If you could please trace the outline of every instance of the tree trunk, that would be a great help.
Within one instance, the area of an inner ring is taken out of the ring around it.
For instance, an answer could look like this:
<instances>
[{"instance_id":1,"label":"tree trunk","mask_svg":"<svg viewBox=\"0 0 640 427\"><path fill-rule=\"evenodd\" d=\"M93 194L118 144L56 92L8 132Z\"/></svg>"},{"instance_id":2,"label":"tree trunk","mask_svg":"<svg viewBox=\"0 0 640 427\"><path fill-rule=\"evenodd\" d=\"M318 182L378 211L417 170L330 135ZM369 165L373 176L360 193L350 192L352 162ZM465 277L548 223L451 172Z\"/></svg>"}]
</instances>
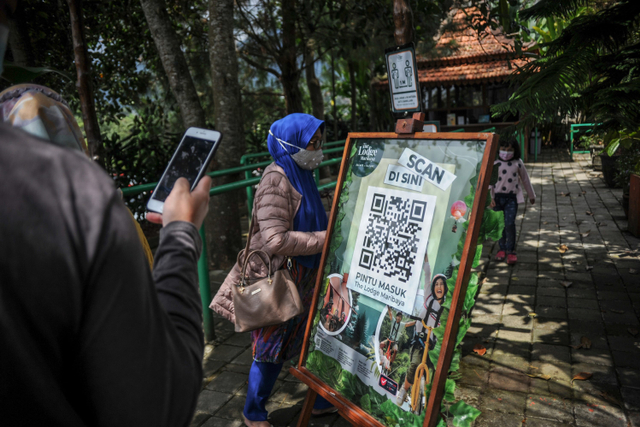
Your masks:
<instances>
[{"instance_id":1,"label":"tree trunk","mask_svg":"<svg viewBox=\"0 0 640 427\"><path fill-rule=\"evenodd\" d=\"M244 152L245 143L242 118L240 87L238 81L238 63L233 32L234 0L209 0L209 49L216 130L222 132L224 138L216 154L219 168L225 169L240 165L239 161ZM245 190L238 190L218 195L212 198L206 223L207 239L210 250L212 266L217 269L226 269L232 267L242 246L242 236L239 207L240 196ZM216 186L242 179L238 174L219 178L213 181Z\"/></svg>"},{"instance_id":2,"label":"tree trunk","mask_svg":"<svg viewBox=\"0 0 640 427\"><path fill-rule=\"evenodd\" d=\"M306 81L310 96L312 107L313 116L320 120L324 120L324 102L320 83L315 73L315 67L314 54L313 50L307 47L305 58L305 73Z\"/></svg>"},{"instance_id":3,"label":"tree trunk","mask_svg":"<svg viewBox=\"0 0 640 427\"><path fill-rule=\"evenodd\" d=\"M200 103L186 60L182 51L180 43L171 23L164 0L141 0L143 11L170 85L173 94L179 106L184 127L206 127L205 115Z\"/></svg>"},{"instance_id":4,"label":"tree trunk","mask_svg":"<svg viewBox=\"0 0 640 427\"><path fill-rule=\"evenodd\" d=\"M70 18L74 51L74 56L77 74L77 79L76 86L78 90L81 106L85 133L88 141L88 149L91 158L104 167L103 149L100 131L95 106L91 78L91 63L85 43L84 30L82 20L82 5L81 0L67 0L70 13Z\"/></svg>"},{"instance_id":5,"label":"tree trunk","mask_svg":"<svg viewBox=\"0 0 640 427\"><path fill-rule=\"evenodd\" d=\"M348 61L348 66L350 79L351 103L351 132L357 132L357 87L355 78L356 70L355 71L356 65L353 61Z\"/></svg>"},{"instance_id":6,"label":"tree trunk","mask_svg":"<svg viewBox=\"0 0 640 427\"><path fill-rule=\"evenodd\" d=\"M302 96L299 86L300 71L297 62L296 35L295 22L296 24L296 7L295 0L283 0L281 8L282 18L282 53L279 59L278 64L281 70L281 75L280 79L285 97L286 107L287 114L298 112L303 112L302 103Z\"/></svg>"},{"instance_id":7,"label":"tree trunk","mask_svg":"<svg viewBox=\"0 0 640 427\"><path fill-rule=\"evenodd\" d=\"M18 65L23 66L34 66L33 55L33 49L31 45L24 8L24 1L22 1L17 3L16 9L9 21L10 34L9 38L9 42L14 62Z\"/></svg>"}]
</instances>

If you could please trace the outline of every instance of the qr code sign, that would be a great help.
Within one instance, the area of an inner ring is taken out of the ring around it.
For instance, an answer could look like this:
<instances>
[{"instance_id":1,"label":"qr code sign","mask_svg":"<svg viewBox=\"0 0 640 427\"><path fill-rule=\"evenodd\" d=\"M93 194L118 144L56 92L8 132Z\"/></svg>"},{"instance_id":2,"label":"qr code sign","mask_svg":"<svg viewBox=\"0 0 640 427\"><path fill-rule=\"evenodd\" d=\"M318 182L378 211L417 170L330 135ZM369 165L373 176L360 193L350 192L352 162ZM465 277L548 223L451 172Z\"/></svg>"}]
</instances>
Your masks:
<instances>
[{"instance_id":1,"label":"qr code sign","mask_svg":"<svg viewBox=\"0 0 640 427\"><path fill-rule=\"evenodd\" d=\"M412 268L415 264L418 251L419 237L421 233L426 211L427 202L404 197L374 193L372 198L368 217L361 219L366 222L366 232L359 261L360 267L382 274L387 277L396 279L403 283L407 283L411 276Z\"/></svg>"},{"instance_id":2,"label":"qr code sign","mask_svg":"<svg viewBox=\"0 0 640 427\"><path fill-rule=\"evenodd\" d=\"M413 306L418 288L437 198L433 195L369 186L362 206L362 210L348 276L347 287L398 309L405 310Z\"/></svg>"}]
</instances>

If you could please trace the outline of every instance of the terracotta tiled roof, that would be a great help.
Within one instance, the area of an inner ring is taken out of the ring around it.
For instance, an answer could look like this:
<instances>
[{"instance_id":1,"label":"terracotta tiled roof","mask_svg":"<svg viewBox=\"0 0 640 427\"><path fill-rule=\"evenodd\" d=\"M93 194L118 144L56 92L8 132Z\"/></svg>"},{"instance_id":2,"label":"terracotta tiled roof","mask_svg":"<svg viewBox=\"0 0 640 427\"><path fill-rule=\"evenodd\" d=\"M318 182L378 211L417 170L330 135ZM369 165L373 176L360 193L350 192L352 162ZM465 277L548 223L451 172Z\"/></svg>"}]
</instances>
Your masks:
<instances>
[{"instance_id":1,"label":"terracotta tiled roof","mask_svg":"<svg viewBox=\"0 0 640 427\"><path fill-rule=\"evenodd\" d=\"M492 60L481 62L442 65L438 66L419 67L418 72L418 77L421 84L425 86L435 86L453 84L461 85L493 82L502 81L519 67L525 64L527 60L519 59L503 59L497 58Z\"/></svg>"},{"instance_id":2,"label":"terracotta tiled roof","mask_svg":"<svg viewBox=\"0 0 640 427\"><path fill-rule=\"evenodd\" d=\"M460 9L454 12L454 16L450 23L445 25L441 36L432 54L427 57L417 57L418 75L421 84L427 86L437 86L443 84L456 84L460 85L490 82L503 81L519 67L525 64L529 60L522 58L516 58L516 53L511 40L503 36L500 31L491 31L487 25L487 30L480 33L472 26L480 26L482 17L476 12ZM376 84L381 88L389 84L387 79ZM472 17L470 24L468 15Z\"/></svg>"},{"instance_id":3,"label":"terracotta tiled roof","mask_svg":"<svg viewBox=\"0 0 640 427\"><path fill-rule=\"evenodd\" d=\"M434 54L429 57L418 57L419 66L427 63L454 62L474 62L484 57L497 55L504 56L510 56L515 54L512 41L503 36L500 31L493 31L487 26L485 31L479 33L473 26L479 27L483 24L481 15L472 11L460 9L455 13L451 23L445 25L444 30L435 47Z\"/></svg>"}]
</instances>

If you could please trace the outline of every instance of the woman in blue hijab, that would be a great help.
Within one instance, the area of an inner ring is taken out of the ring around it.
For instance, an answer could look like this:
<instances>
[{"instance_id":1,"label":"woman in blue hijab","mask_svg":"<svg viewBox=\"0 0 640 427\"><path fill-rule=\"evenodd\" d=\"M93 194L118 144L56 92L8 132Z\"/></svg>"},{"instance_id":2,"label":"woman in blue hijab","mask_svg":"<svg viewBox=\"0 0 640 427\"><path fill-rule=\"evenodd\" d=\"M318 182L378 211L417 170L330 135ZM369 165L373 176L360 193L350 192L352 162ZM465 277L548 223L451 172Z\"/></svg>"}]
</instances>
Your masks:
<instances>
[{"instance_id":1,"label":"woman in blue hijab","mask_svg":"<svg viewBox=\"0 0 640 427\"><path fill-rule=\"evenodd\" d=\"M252 331L253 353L254 360L249 375L247 397L243 413L245 424L251 427L269 427L268 416L265 405L285 361L299 355L304 336L328 222L326 213L313 176L313 169L317 168L323 158L322 149L324 122L308 114L294 113L273 123L268 136L268 149L275 161L266 168L256 193L254 205L255 217L250 250L263 249L271 255L274 268L289 268L303 303L307 310L302 314L280 325L271 326ZM319 396L313 410L314 416L328 415L338 410ZM225 302L218 302L218 294L211 307L225 315L219 309Z\"/></svg>"}]
</instances>

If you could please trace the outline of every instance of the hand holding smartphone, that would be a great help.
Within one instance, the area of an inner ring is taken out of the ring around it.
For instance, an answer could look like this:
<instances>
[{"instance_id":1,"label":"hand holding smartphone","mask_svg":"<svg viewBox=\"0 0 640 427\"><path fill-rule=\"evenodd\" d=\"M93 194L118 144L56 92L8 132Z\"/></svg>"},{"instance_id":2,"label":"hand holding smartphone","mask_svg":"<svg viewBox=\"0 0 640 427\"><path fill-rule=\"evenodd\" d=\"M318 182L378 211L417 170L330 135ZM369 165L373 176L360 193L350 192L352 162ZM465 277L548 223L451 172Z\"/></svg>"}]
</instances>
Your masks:
<instances>
[{"instance_id":1,"label":"hand holding smartphone","mask_svg":"<svg viewBox=\"0 0 640 427\"><path fill-rule=\"evenodd\" d=\"M189 128L185 133L182 139L152 194L147 205L147 209L152 212L163 213L164 205L177 180L182 177L187 180L190 191L193 191L204 174L217 149L222 137L221 132L196 128ZM180 203L181 198L175 200Z\"/></svg>"}]
</instances>

